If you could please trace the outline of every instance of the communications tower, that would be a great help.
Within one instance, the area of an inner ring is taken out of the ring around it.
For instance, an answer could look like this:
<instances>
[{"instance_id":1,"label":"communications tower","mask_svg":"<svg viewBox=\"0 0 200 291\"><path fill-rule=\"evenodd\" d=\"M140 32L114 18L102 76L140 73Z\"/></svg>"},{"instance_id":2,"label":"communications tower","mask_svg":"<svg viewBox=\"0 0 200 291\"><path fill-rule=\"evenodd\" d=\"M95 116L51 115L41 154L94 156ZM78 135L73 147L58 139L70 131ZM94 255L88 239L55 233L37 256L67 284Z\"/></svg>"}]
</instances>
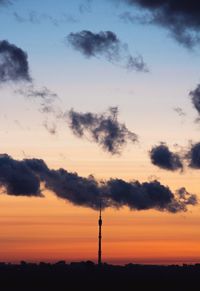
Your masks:
<instances>
[{"instance_id":1,"label":"communications tower","mask_svg":"<svg viewBox=\"0 0 200 291\"><path fill-rule=\"evenodd\" d=\"M99 217L98 223L99 229L98 244L98 265L101 266L102 262L102 251L101 247L102 237L102 221L101 210L102 212L101 200L100 202Z\"/></svg>"}]
</instances>

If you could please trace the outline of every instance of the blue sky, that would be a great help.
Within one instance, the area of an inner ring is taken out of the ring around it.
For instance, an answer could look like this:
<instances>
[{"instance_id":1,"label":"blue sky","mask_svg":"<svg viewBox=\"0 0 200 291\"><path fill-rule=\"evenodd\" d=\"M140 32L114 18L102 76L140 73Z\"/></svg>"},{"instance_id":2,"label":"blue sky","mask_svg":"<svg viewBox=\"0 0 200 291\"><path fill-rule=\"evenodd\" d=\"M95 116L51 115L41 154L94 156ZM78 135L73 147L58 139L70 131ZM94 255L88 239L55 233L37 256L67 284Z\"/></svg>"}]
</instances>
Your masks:
<instances>
[{"instance_id":1,"label":"blue sky","mask_svg":"<svg viewBox=\"0 0 200 291\"><path fill-rule=\"evenodd\" d=\"M167 141L172 145L176 143L187 145L189 139L198 139L198 126L193 123L196 113L188 96L189 91L195 88L199 80L199 49L189 50L174 41L167 30L156 26L126 23L119 19L119 15L124 12L129 11L130 7L123 4L116 5L110 1L92 1L88 4L84 1L55 1L51 0L43 1L31 1L19 0L10 5L1 8L0 26L4 28L1 32L1 39L6 39L24 49L28 54L30 63L31 73L37 86L45 86L60 96L59 106L67 110L73 107L76 111L84 111L99 112L104 111L110 106L119 106L120 114L120 120L126 123L128 127L139 135L141 139L141 148L145 151L153 144L160 141ZM91 58L87 59L68 45L65 37L71 32L75 32L86 29L96 32L103 30L110 30L116 33L121 41L128 44L130 53L142 55L150 70L150 73L134 72L129 72L102 59ZM3 107L13 119L33 127L38 127L40 131L44 130L42 125L44 117L38 112L37 102L25 100L19 96L15 96L9 86L2 88L2 103ZM181 107L187 114L184 121L174 112L173 107ZM39 19L35 24L27 20L31 12ZM88 5L84 12L80 13L81 4ZM65 134L65 125L61 125L60 134ZM21 22L16 20L15 14L26 20ZM51 17L59 22L55 26L49 19ZM75 20L63 21L64 15ZM70 137L70 132L66 129L66 135ZM139 10L135 9L134 13L139 14ZM77 140L80 146L82 140Z\"/></svg>"}]
</instances>

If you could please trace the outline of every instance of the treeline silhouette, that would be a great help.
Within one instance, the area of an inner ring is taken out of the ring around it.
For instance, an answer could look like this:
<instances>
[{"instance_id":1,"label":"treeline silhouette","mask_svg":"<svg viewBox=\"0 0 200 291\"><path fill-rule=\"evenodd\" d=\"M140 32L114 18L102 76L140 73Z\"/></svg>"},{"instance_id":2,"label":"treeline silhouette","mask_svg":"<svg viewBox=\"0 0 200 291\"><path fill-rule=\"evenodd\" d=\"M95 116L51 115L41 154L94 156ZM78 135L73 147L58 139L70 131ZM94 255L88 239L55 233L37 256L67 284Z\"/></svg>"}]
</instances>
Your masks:
<instances>
[{"instance_id":1,"label":"treeline silhouette","mask_svg":"<svg viewBox=\"0 0 200 291\"><path fill-rule=\"evenodd\" d=\"M176 265L168 266L140 265L130 264L123 266L116 266L105 264L99 266L90 261L84 262L67 264L63 261L53 264L40 262L39 264L22 262L19 264L12 264L0 263L0 291L13 291L17 290L24 291L40 291L53 290L57 291L76 290L132 290L141 291L145 290L164 291L199 290L200 278L200 264L192 265L186 265L180 266Z\"/></svg>"}]
</instances>

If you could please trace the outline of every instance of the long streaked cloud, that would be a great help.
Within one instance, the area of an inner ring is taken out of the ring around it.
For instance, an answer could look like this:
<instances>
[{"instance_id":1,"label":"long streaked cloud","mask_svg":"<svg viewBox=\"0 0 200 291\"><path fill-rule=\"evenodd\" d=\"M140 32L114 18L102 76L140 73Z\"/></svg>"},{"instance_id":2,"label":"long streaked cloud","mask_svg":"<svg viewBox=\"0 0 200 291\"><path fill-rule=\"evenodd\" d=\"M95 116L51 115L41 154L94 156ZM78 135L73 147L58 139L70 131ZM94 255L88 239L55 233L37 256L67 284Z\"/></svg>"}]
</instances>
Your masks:
<instances>
[{"instance_id":1,"label":"long streaked cloud","mask_svg":"<svg viewBox=\"0 0 200 291\"><path fill-rule=\"evenodd\" d=\"M78 19L77 19L71 15L66 13L64 13L59 17L57 17L57 18L46 13L41 13L41 14L35 11L30 11L25 17L17 12L14 12L13 15L14 18L18 23L25 24L23 23L39 24L46 21L54 25L55 26L59 26L63 24L72 23L77 23L78 21Z\"/></svg>"},{"instance_id":2,"label":"long streaked cloud","mask_svg":"<svg viewBox=\"0 0 200 291\"><path fill-rule=\"evenodd\" d=\"M139 140L136 134L128 130L125 124L118 122L118 107L112 107L106 112L101 114L97 114L89 112L85 113L77 112L73 110L69 111L68 116L68 124L75 136L82 138L87 136L94 142L98 144L106 151L112 154L120 154L125 146L128 142L136 143Z\"/></svg>"},{"instance_id":3,"label":"long streaked cloud","mask_svg":"<svg viewBox=\"0 0 200 291\"><path fill-rule=\"evenodd\" d=\"M84 56L89 58L94 57L103 57L108 61L115 64L122 66L128 70L132 70L145 72L149 71L141 55L136 56L132 56L129 52L127 45L121 42L115 33L111 31L101 31L98 33L96 33L86 30L74 33L70 33L67 37L67 42L76 50L82 53Z\"/></svg>"},{"instance_id":4,"label":"long streaked cloud","mask_svg":"<svg viewBox=\"0 0 200 291\"><path fill-rule=\"evenodd\" d=\"M116 2L122 1L128 5L135 6L141 8L145 12L150 14L144 16L146 22L156 24L160 26L168 28L175 39L186 46L191 47L199 43L200 39L199 31L200 27L200 2L197 0L160 0L110 0ZM135 17L130 15L130 10L127 15L130 19L128 20L135 19Z\"/></svg>"},{"instance_id":5,"label":"long streaked cloud","mask_svg":"<svg viewBox=\"0 0 200 291\"><path fill-rule=\"evenodd\" d=\"M183 164L181 158L177 153L173 153L168 147L165 143L161 143L160 145L154 146L151 150L149 154L150 154L151 161L152 163L160 168L167 170L174 171L179 170L183 170Z\"/></svg>"},{"instance_id":6,"label":"long streaked cloud","mask_svg":"<svg viewBox=\"0 0 200 291\"><path fill-rule=\"evenodd\" d=\"M42 196L42 191L39 184L42 183L42 187L52 191L58 197L77 205L94 209L98 209L101 201L103 208L109 207L120 208L126 206L133 210L145 210L154 209L160 211L165 211L175 213L187 211L189 205L194 205L198 204L196 195L190 193L183 187L178 190L174 193L166 186L155 180L155 181L141 183L135 180L128 182L121 179L111 179L107 181L98 182L92 175L87 178L79 176L78 174L69 172L63 169L55 170L49 169L43 160L37 159L26 159L19 161L14 159L6 154L0 155L0 184L4 191L4 194L19 196L19 195L34 196L38 197Z\"/></svg>"}]
</instances>

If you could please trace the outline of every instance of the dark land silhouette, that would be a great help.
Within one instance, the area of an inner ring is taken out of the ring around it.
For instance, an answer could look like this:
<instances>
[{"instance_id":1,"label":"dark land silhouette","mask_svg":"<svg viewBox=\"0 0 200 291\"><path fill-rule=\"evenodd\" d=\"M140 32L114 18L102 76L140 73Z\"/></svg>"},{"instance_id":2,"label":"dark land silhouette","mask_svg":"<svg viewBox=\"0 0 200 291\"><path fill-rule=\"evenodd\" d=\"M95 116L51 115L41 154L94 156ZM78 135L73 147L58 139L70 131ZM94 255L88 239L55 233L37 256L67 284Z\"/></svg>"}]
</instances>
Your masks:
<instances>
[{"instance_id":1,"label":"dark land silhouette","mask_svg":"<svg viewBox=\"0 0 200 291\"><path fill-rule=\"evenodd\" d=\"M168 266L146 265L140 265L130 264L123 266L117 266L105 264L99 266L90 261L84 262L67 264L63 261L53 264L43 262L38 264L32 263L21 262L21 264L12 264L0 263L0 290L5 291L10 290L14 291L16 290L37 291L56 290L54 291L71 290L132 290L141 291L145 290L164 291L199 290L200 278L200 264L192 265L186 265L180 266L176 265Z\"/></svg>"}]
</instances>

